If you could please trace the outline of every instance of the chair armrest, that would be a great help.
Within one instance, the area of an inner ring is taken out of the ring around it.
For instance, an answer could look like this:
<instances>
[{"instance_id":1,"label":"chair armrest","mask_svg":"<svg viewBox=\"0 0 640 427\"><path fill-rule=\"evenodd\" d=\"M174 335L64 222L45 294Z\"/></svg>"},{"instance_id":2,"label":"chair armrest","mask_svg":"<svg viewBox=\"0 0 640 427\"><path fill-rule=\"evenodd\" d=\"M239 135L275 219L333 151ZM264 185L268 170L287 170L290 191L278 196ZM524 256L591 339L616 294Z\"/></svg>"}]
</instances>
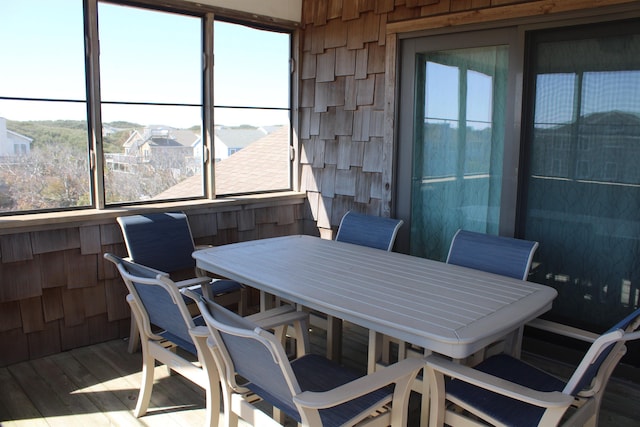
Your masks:
<instances>
[{"instance_id":1,"label":"chair armrest","mask_svg":"<svg viewBox=\"0 0 640 427\"><path fill-rule=\"evenodd\" d=\"M432 355L425 358L426 362L426 370L432 370L436 372L468 383L493 392L540 407L551 408L561 408L570 406L574 399L572 396L558 391L552 392L543 392L534 390L480 371L464 365L459 364L436 355Z\"/></svg>"},{"instance_id":2,"label":"chair armrest","mask_svg":"<svg viewBox=\"0 0 640 427\"><path fill-rule=\"evenodd\" d=\"M210 334L207 326L204 326L200 325L189 329L190 336L191 334L194 338L196 337L201 339L205 339L205 343L207 338L209 338Z\"/></svg>"},{"instance_id":3,"label":"chair armrest","mask_svg":"<svg viewBox=\"0 0 640 427\"><path fill-rule=\"evenodd\" d=\"M209 277L194 277L196 278L187 279L175 282L176 285L179 289L198 285L202 285L210 283L212 279Z\"/></svg>"},{"instance_id":4,"label":"chair armrest","mask_svg":"<svg viewBox=\"0 0 640 427\"><path fill-rule=\"evenodd\" d=\"M155 272L160 275L168 277L171 276L166 272L162 271L145 265L144 267ZM135 263L135 262L131 257L127 256L128 257L123 257L122 259L129 262Z\"/></svg>"},{"instance_id":5,"label":"chair armrest","mask_svg":"<svg viewBox=\"0 0 640 427\"><path fill-rule=\"evenodd\" d=\"M205 244L203 245L195 245L195 251L201 250L214 247L213 245Z\"/></svg>"},{"instance_id":6,"label":"chair armrest","mask_svg":"<svg viewBox=\"0 0 640 427\"><path fill-rule=\"evenodd\" d=\"M553 333L559 335L580 340L589 343L593 343L600 335L591 332L555 322L554 322L537 318L524 325L526 326Z\"/></svg>"},{"instance_id":7,"label":"chair armrest","mask_svg":"<svg viewBox=\"0 0 640 427\"><path fill-rule=\"evenodd\" d=\"M418 371L424 367L424 359L409 358L384 368L371 374L366 375L348 383L331 390L324 392L315 392L307 391L293 397L294 402L304 407L319 409L333 407L379 389L388 385L405 381L412 381L417 375Z\"/></svg>"},{"instance_id":8,"label":"chair armrest","mask_svg":"<svg viewBox=\"0 0 640 427\"><path fill-rule=\"evenodd\" d=\"M257 312L257 313L245 317L256 323L273 316L288 313L296 310L296 308L289 304L285 304L273 308Z\"/></svg>"},{"instance_id":9,"label":"chair armrest","mask_svg":"<svg viewBox=\"0 0 640 427\"><path fill-rule=\"evenodd\" d=\"M279 326L292 324L296 321L308 321L309 315L307 312L301 311L296 311L292 306L283 306L272 309L257 313L246 318L254 322L263 329L272 329Z\"/></svg>"}]
</instances>

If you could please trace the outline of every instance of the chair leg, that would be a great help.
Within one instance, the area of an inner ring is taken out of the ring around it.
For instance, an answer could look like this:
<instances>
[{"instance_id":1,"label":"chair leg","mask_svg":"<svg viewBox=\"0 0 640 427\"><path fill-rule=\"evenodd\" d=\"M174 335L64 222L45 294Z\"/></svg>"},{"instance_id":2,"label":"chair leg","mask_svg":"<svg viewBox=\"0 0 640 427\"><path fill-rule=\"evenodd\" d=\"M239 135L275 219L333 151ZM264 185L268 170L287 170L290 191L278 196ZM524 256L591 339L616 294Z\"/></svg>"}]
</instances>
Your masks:
<instances>
[{"instance_id":1,"label":"chair leg","mask_svg":"<svg viewBox=\"0 0 640 427\"><path fill-rule=\"evenodd\" d=\"M310 349L309 335L307 333L309 326L306 320L301 319L299 320L295 320L292 325L283 324L273 329L273 333L277 340L286 348L287 344L287 335L290 331L291 338L295 341L295 357L298 358L304 356Z\"/></svg>"},{"instance_id":2,"label":"chair leg","mask_svg":"<svg viewBox=\"0 0 640 427\"><path fill-rule=\"evenodd\" d=\"M207 412L205 426L212 427L216 427L220 425L221 421L220 405L221 397L221 383L219 373L215 359L206 342L206 336L193 334L192 337L197 350L199 359L201 363L206 379L204 383L206 395L206 406ZM227 422L226 417L221 420ZM225 407L225 411L228 411L228 407Z\"/></svg>"},{"instance_id":3,"label":"chair leg","mask_svg":"<svg viewBox=\"0 0 640 427\"><path fill-rule=\"evenodd\" d=\"M309 351L310 347L309 336L308 332L309 326L306 320L299 320L294 322L295 337L296 347L296 357L301 357Z\"/></svg>"},{"instance_id":4,"label":"chair leg","mask_svg":"<svg viewBox=\"0 0 640 427\"><path fill-rule=\"evenodd\" d=\"M134 413L135 417L140 417L146 414L150 401L153 386L154 378L155 359L150 354L147 341L142 344L142 360L143 364L142 369L142 374L141 385L136 406Z\"/></svg>"},{"instance_id":5,"label":"chair leg","mask_svg":"<svg viewBox=\"0 0 640 427\"><path fill-rule=\"evenodd\" d=\"M273 419L279 423L283 425L285 424L285 414L279 409L275 407L273 407Z\"/></svg>"}]
</instances>

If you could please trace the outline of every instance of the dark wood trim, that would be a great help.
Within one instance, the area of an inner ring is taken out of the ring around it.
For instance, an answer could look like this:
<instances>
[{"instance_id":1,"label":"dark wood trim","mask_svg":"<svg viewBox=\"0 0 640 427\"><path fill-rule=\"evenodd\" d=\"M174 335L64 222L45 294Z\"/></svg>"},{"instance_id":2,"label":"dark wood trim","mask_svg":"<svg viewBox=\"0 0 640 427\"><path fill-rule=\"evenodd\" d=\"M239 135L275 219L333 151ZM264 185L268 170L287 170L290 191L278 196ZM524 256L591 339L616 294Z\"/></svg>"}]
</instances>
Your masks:
<instances>
[{"instance_id":1,"label":"dark wood trim","mask_svg":"<svg viewBox=\"0 0 640 427\"><path fill-rule=\"evenodd\" d=\"M636 0L565 0L561 1L549 0L540 0L528 2L466 11L454 13L450 13L391 23L387 24L387 34L402 33L466 25L509 20L559 14L559 13L585 10L632 3L636 3Z\"/></svg>"},{"instance_id":2,"label":"dark wood trim","mask_svg":"<svg viewBox=\"0 0 640 427\"><path fill-rule=\"evenodd\" d=\"M197 16L203 16L209 13L214 13L217 19L243 24L250 25L261 29L284 30L292 31L300 26L299 22L292 21L274 17L220 7L181 0L102 0L107 2L132 6L147 7L172 12L190 13Z\"/></svg>"}]
</instances>

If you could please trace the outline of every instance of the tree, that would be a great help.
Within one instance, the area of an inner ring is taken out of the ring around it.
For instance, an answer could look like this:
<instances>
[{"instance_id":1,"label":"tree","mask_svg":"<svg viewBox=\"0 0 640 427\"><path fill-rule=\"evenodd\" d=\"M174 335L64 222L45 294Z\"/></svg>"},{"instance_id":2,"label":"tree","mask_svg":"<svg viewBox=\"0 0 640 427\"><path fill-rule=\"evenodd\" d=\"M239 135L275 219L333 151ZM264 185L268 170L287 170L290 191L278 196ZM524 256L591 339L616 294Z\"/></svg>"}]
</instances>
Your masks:
<instances>
[{"instance_id":1,"label":"tree","mask_svg":"<svg viewBox=\"0 0 640 427\"><path fill-rule=\"evenodd\" d=\"M30 155L15 157L0 162L0 195L0 207L4 210L20 211L65 208L87 205L91 199L90 194L91 189L87 155L65 145L47 144L33 149Z\"/></svg>"}]
</instances>

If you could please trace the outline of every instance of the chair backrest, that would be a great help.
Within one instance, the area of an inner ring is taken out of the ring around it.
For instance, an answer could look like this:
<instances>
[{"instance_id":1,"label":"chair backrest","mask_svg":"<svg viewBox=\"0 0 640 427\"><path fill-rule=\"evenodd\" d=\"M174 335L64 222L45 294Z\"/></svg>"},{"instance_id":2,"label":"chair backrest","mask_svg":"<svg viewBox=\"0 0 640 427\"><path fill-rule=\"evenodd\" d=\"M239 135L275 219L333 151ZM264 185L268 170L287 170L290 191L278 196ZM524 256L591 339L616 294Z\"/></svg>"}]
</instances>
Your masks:
<instances>
[{"instance_id":1,"label":"chair backrest","mask_svg":"<svg viewBox=\"0 0 640 427\"><path fill-rule=\"evenodd\" d=\"M460 229L454 236L451 244L447 260L447 264L453 264L514 278L525 280L529 272L534 254L538 246L538 242L474 232Z\"/></svg>"},{"instance_id":2,"label":"chair backrest","mask_svg":"<svg viewBox=\"0 0 640 427\"><path fill-rule=\"evenodd\" d=\"M592 395L604 389L612 370L626 351L625 342L640 338L640 333L636 332L640 324L640 309L637 309L624 318L598 338L591 346L567 383L564 392L573 395Z\"/></svg>"},{"instance_id":3,"label":"chair backrest","mask_svg":"<svg viewBox=\"0 0 640 427\"><path fill-rule=\"evenodd\" d=\"M300 421L299 413L293 401L293 396L300 393L300 389L282 344L270 333L265 331L249 320L244 318L212 301L202 297L198 302L201 313L216 345L215 357L223 360L216 360L219 367L224 366L223 377L230 388L236 390L243 386L236 383L236 374L246 380L250 389L281 410Z\"/></svg>"},{"instance_id":4,"label":"chair backrest","mask_svg":"<svg viewBox=\"0 0 640 427\"><path fill-rule=\"evenodd\" d=\"M123 259L107 252L104 257L115 264L121 275L130 294L134 299L143 315L144 331L148 336L157 335L162 337L185 349L193 354L198 354L189 332L189 328L194 328L195 324L187 308L182 296L174 282L170 280L165 273ZM161 332L152 332L151 324L161 328Z\"/></svg>"},{"instance_id":5,"label":"chair backrest","mask_svg":"<svg viewBox=\"0 0 640 427\"><path fill-rule=\"evenodd\" d=\"M184 213L152 213L148 214L118 217L117 221L121 228L130 259L136 263L170 273L195 267L195 260L191 257L195 247L187 218Z\"/></svg>"},{"instance_id":6,"label":"chair backrest","mask_svg":"<svg viewBox=\"0 0 640 427\"><path fill-rule=\"evenodd\" d=\"M343 217L339 226L335 240L389 251L392 250L398 230L403 223L403 220L367 215L348 211Z\"/></svg>"}]
</instances>

